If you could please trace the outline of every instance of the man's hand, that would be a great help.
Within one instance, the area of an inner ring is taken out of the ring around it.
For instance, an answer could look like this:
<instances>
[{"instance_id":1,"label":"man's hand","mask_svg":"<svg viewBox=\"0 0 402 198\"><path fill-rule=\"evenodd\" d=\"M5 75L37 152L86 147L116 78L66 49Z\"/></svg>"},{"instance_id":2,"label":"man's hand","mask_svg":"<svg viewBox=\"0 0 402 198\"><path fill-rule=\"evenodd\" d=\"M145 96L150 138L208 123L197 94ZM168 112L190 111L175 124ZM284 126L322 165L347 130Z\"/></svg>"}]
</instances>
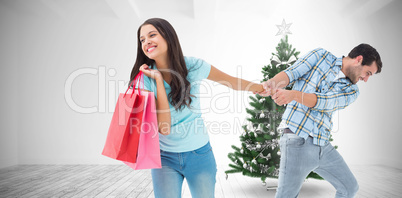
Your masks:
<instances>
[{"instance_id":1,"label":"man's hand","mask_svg":"<svg viewBox=\"0 0 402 198\"><path fill-rule=\"evenodd\" d=\"M266 81L260 84L263 86L264 90L263 92L254 92L254 94L259 94L261 96L265 97L272 96L275 92L275 88L272 84L270 80Z\"/></svg>"},{"instance_id":2,"label":"man's hand","mask_svg":"<svg viewBox=\"0 0 402 198\"><path fill-rule=\"evenodd\" d=\"M277 89L275 94L272 97L272 98L276 104L281 106L285 104L287 104L294 100L296 96L295 92L293 90Z\"/></svg>"}]
</instances>

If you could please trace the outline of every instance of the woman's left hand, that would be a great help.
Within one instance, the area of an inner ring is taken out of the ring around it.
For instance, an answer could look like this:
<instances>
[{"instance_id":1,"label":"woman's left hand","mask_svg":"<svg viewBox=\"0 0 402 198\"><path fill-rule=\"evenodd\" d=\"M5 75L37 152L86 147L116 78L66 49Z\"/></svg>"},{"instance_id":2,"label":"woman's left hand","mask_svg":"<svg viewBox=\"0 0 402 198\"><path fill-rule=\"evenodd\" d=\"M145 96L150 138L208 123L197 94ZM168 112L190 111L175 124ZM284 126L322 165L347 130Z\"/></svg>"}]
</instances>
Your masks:
<instances>
[{"instance_id":1,"label":"woman's left hand","mask_svg":"<svg viewBox=\"0 0 402 198\"><path fill-rule=\"evenodd\" d=\"M267 97L271 95L271 89L267 89L264 85L263 83L259 84L263 87L263 91L253 91L253 94L257 94L264 97Z\"/></svg>"}]
</instances>

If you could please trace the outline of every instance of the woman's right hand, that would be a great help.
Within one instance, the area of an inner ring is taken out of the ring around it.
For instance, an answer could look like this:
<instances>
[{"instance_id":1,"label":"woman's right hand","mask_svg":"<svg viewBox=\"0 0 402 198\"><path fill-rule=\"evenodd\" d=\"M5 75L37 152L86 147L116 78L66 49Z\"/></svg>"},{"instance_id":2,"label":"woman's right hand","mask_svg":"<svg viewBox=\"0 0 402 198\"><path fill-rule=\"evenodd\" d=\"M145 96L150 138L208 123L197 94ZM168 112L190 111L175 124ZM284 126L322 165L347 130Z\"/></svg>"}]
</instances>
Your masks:
<instances>
[{"instance_id":1,"label":"woman's right hand","mask_svg":"<svg viewBox=\"0 0 402 198\"><path fill-rule=\"evenodd\" d=\"M147 64L143 64L140 68L139 70L143 72L146 76L156 80L158 79L162 79L162 73L161 75L160 71L154 69L150 69L148 65Z\"/></svg>"},{"instance_id":2,"label":"woman's right hand","mask_svg":"<svg viewBox=\"0 0 402 198\"><path fill-rule=\"evenodd\" d=\"M161 73L159 70L151 69L150 69L148 65L144 64L138 69L145 75L150 78L151 78L155 79L156 83L156 91L155 95L157 95L156 101L156 109L158 125L158 129L159 133L165 135L169 135L170 133L171 123L171 119L170 108L167 96L163 78Z\"/></svg>"}]
</instances>

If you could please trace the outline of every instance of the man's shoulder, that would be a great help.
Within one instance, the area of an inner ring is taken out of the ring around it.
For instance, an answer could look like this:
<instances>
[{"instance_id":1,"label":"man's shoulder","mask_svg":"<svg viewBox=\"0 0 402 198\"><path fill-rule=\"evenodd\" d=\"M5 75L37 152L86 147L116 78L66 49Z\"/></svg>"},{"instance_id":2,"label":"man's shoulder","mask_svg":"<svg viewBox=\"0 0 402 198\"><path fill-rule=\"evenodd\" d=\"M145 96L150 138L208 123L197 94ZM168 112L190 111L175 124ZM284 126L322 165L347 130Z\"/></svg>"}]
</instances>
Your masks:
<instances>
[{"instance_id":1,"label":"man's shoulder","mask_svg":"<svg viewBox=\"0 0 402 198\"><path fill-rule=\"evenodd\" d=\"M327 50L321 47L317 47L319 48L316 48L310 51L310 53L320 54L324 54L328 52Z\"/></svg>"},{"instance_id":2,"label":"man's shoulder","mask_svg":"<svg viewBox=\"0 0 402 198\"><path fill-rule=\"evenodd\" d=\"M312 49L310 53L314 53L318 55L319 56L323 57L323 56L332 58L335 57L336 59L336 56L331 52L323 48L320 47L316 48L313 50Z\"/></svg>"},{"instance_id":3,"label":"man's shoulder","mask_svg":"<svg viewBox=\"0 0 402 198\"><path fill-rule=\"evenodd\" d=\"M317 48L313 50L312 49L311 53L314 53L316 56L318 60L323 60L323 64L325 62L327 64L331 66L337 61L338 57L336 56L331 52L323 48Z\"/></svg>"}]
</instances>

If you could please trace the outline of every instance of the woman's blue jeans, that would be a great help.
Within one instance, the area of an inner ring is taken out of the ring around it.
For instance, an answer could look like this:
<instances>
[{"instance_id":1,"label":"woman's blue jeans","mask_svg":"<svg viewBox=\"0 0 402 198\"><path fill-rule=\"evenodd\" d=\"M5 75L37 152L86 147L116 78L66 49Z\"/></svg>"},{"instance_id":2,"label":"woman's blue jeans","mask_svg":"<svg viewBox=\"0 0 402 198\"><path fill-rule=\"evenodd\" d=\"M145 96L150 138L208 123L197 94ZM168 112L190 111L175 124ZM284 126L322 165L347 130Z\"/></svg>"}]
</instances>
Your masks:
<instances>
[{"instance_id":1,"label":"woman's blue jeans","mask_svg":"<svg viewBox=\"0 0 402 198\"><path fill-rule=\"evenodd\" d=\"M154 194L156 198L177 198L181 197L183 180L186 178L191 194L193 198L207 198L214 197L216 178L217 167L216 166L216 162L209 141L207 144L200 148L193 151L177 153L173 152L161 151L161 155L162 169L152 169L152 175Z\"/></svg>"},{"instance_id":2,"label":"woman's blue jeans","mask_svg":"<svg viewBox=\"0 0 402 198\"><path fill-rule=\"evenodd\" d=\"M292 198L297 197L303 183L307 175L313 170L336 188L336 197L354 197L358 189L358 185L356 180L349 168L342 157L329 142L327 145L323 146L314 145L312 137L305 139L292 133L285 133L281 135L280 143L281 155L278 187L276 195L277 198Z\"/></svg>"}]
</instances>

